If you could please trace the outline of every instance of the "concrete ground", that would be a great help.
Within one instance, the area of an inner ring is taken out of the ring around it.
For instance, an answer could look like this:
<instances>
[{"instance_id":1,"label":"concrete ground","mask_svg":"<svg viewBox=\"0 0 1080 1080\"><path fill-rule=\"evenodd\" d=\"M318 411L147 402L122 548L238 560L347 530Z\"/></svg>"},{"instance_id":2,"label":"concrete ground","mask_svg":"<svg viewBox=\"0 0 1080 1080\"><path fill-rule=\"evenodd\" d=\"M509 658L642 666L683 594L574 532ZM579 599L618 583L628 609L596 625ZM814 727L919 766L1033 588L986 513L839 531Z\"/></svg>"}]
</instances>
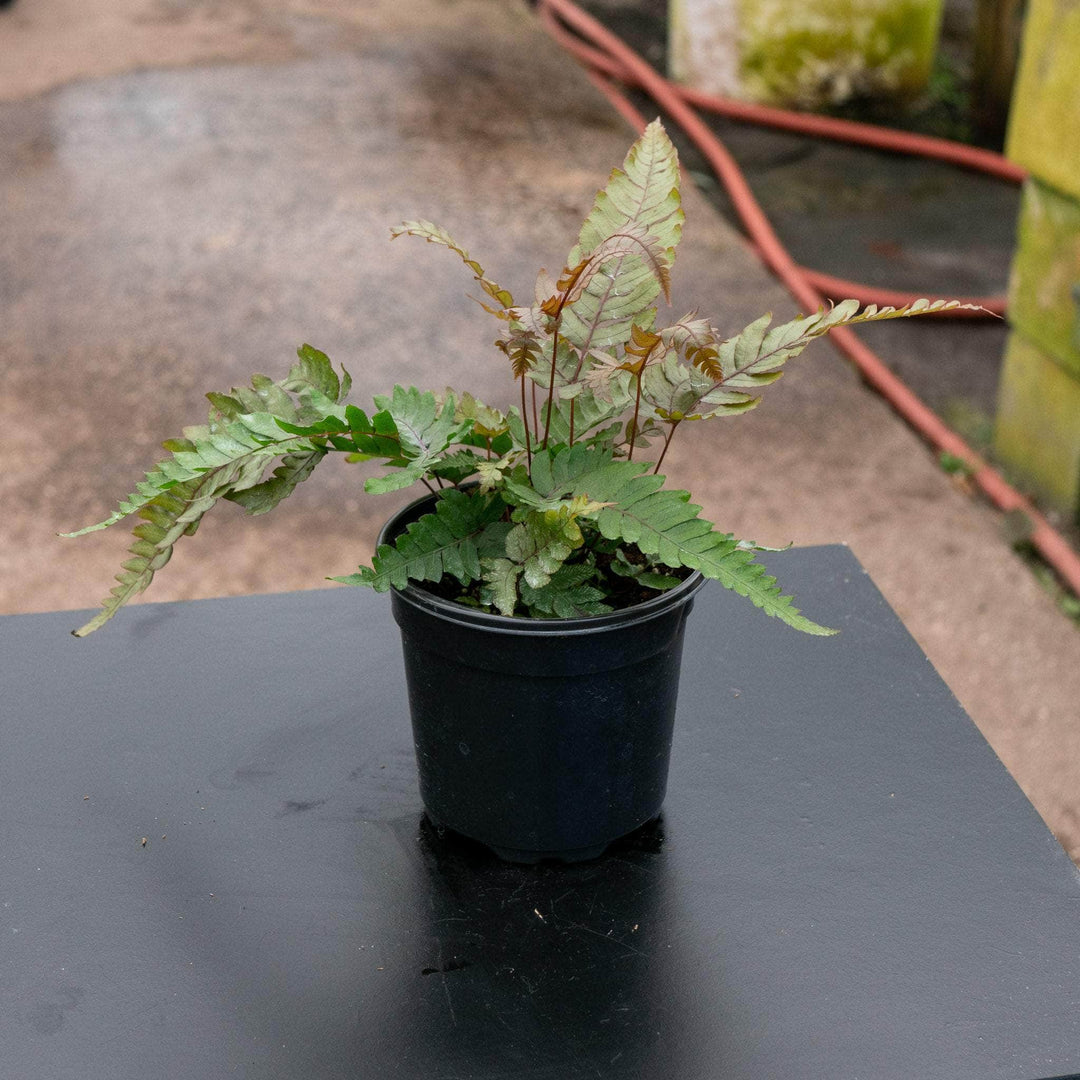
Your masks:
<instances>
[{"instance_id":1,"label":"concrete ground","mask_svg":"<svg viewBox=\"0 0 1080 1080\"><path fill-rule=\"evenodd\" d=\"M204 391L287 370L295 345L308 339L352 370L360 402L397 380L439 388L452 381L495 401L510 394L487 318L466 298L469 277L448 253L407 239L388 244L388 225L420 215L443 223L504 285L527 297L536 267L558 268L596 191L631 142L631 132L514 0L17 0L0 20L0 613L91 607L107 590L129 539L117 530L67 542L54 534L102 518L154 459L158 441L205 416ZM1000 518L937 468L933 456L830 349L821 346L795 364L758 411L675 445L669 470L722 526L767 544L848 542L1071 855L1080 859L1080 638L1003 540ZM391 500L360 500L353 467L334 462L269 519L225 512L184 545L148 595L159 600L317 587L362 560ZM719 214L691 191L686 236L675 271L675 307L714 312L732 332L766 309L788 316L794 306ZM946 366L961 330L896 339L897 362ZM994 369L996 338L983 360Z\"/></svg>"}]
</instances>

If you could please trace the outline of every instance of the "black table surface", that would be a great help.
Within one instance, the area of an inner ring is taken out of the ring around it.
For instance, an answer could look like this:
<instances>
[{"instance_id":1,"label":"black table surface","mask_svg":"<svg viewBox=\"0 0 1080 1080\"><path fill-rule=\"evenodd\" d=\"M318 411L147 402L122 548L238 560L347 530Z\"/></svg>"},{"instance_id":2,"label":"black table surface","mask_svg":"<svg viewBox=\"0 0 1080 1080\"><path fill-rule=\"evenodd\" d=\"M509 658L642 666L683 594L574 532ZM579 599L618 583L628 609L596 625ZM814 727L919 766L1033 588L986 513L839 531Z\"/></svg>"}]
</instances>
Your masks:
<instances>
[{"instance_id":1,"label":"black table surface","mask_svg":"<svg viewBox=\"0 0 1080 1080\"><path fill-rule=\"evenodd\" d=\"M847 548L789 551L768 561L808 613L843 630L831 640L800 636L712 585L700 594L688 630L671 778L664 817L592 864L515 867L426 826L418 798L397 634L386 597L351 589L141 606L85 641L66 634L82 620L70 612L0 618L0 913L0 1076L8 1080L295 1078L786 1080L1038 1080L1080 1072L1080 878L1071 863Z\"/></svg>"}]
</instances>

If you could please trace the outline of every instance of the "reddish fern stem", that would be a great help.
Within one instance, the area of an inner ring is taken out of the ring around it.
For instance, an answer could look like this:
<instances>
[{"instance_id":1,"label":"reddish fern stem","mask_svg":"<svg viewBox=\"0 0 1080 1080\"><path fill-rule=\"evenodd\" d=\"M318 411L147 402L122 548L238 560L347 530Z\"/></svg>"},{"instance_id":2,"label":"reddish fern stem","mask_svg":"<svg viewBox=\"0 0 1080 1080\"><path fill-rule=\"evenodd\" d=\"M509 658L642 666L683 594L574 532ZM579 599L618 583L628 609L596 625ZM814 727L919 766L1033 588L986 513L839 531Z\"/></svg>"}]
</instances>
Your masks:
<instances>
[{"instance_id":1,"label":"reddish fern stem","mask_svg":"<svg viewBox=\"0 0 1080 1080\"><path fill-rule=\"evenodd\" d=\"M633 453L635 448L638 426L638 421L642 389L642 379L644 368L644 361L636 373L637 381L634 411L632 422L632 426L630 444L627 457L627 461L632 461Z\"/></svg>"},{"instance_id":2,"label":"reddish fern stem","mask_svg":"<svg viewBox=\"0 0 1080 1080\"><path fill-rule=\"evenodd\" d=\"M561 306L559 312L555 315L552 336L552 358L547 406L547 412L544 431L543 446L544 451L548 448L549 435L554 396L554 390L557 366L557 358L559 335L559 328L561 316Z\"/></svg>"},{"instance_id":3,"label":"reddish fern stem","mask_svg":"<svg viewBox=\"0 0 1080 1080\"><path fill-rule=\"evenodd\" d=\"M524 370L520 376L521 384L521 413L525 436L525 444L527 459L527 467L531 474L531 448L530 431L527 411L525 386L526 378L526 374Z\"/></svg>"},{"instance_id":4,"label":"reddish fern stem","mask_svg":"<svg viewBox=\"0 0 1080 1080\"><path fill-rule=\"evenodd\" d=\"M662 451L653 471L654 474L658 474L660 468L665 457L672 440L675 430L681 421L672 422L668 433L666 437Z\"/></svg>"}]
</instances>

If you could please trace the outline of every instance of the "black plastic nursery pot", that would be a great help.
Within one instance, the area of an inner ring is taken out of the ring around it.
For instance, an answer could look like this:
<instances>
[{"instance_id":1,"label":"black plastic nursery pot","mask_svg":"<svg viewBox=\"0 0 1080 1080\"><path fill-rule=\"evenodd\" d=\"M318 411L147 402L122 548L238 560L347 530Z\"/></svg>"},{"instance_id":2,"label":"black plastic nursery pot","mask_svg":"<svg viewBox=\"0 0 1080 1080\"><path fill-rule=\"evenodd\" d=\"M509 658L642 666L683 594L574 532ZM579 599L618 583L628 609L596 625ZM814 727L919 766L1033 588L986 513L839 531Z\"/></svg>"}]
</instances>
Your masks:
<instances>
[{"instance_id":1,"label":"black plastic nursery pot","mask_svg":"<svg viewBox=\"0 0 1080 1080\"><path fill-rule=\"evenodd\" d=\"M568 619L524 619L491 614L439 597L417 585L392 591L392 609L401 634L421 794L430 823L481 842L506 861L531 863L550 858L569 862L598 857L610 844L658 816L665 796L685 623L703 579L697 572L676 587L634 607L602 615ZM387 543L434 506L431 495L404 508L384 526L378 542Z\"/></svg>"}]
</instances>

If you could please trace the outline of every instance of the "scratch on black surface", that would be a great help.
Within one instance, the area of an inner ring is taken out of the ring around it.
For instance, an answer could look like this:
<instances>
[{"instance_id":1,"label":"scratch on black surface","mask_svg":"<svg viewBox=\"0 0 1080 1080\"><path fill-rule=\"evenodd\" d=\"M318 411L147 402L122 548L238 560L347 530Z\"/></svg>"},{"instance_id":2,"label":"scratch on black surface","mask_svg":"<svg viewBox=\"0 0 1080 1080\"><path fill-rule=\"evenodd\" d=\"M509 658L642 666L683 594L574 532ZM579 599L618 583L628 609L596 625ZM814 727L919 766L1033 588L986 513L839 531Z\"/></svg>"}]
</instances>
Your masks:
<instances>
[{"instance_id":1,"label":"scratch on black surface","mask_svg":"<svg viewBox=\"0 0 1080 1080\"><path fill-rule=\"evenodd\" d=\"M579 930L593 935L602 939L623 947L631 953L647 958L647 954L641 950L636 948L625 941L612 936L603 934L587 926L576 923L568 923L567 927L572 930Z\"/></svg>"},{"instance_id":2,"label":"scratch on black surface","mask_svg":"<svg viewBox=\"0 0 1080 1080\"><path fill-rule=\"evenodd\" d=\"M457 1027L456 1015L451 999L449 986L446 977L446 971L451 970L457 970L452 965L461 963L454 958L449 961L444 960L442 939L438 939L438 966L434 973L440 974L440 979L450 1015L452 1026Z\"/></svg>"}]
</instances>

